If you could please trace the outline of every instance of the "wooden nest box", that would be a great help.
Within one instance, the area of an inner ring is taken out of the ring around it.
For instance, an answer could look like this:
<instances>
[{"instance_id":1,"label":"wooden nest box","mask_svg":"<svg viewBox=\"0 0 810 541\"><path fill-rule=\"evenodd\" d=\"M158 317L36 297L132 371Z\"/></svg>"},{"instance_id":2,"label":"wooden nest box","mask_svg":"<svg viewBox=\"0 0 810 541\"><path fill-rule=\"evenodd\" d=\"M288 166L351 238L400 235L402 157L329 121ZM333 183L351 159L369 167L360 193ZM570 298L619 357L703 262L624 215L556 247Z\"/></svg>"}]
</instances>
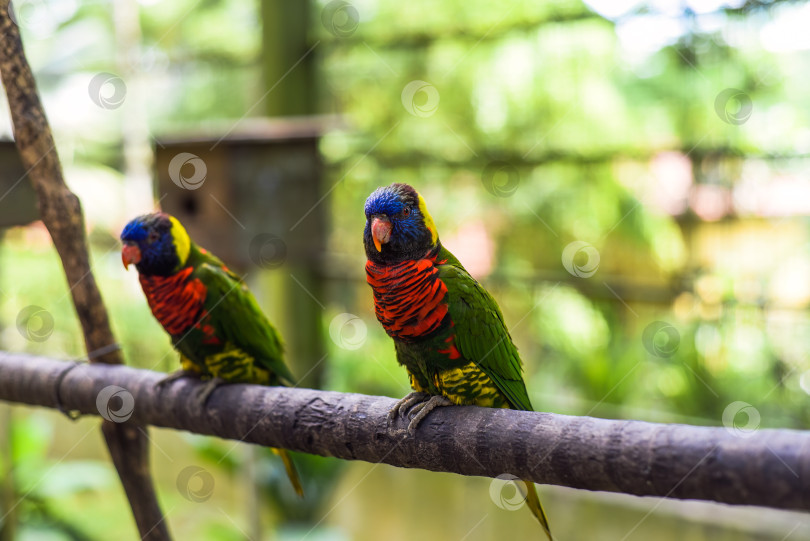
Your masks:
<instances>
[{"instance_id":1,"label":"wooden nest box","mask_svg":"<svg viewBox=\"0 0 810 541\"><path fill-rule=\"evenodd\" d=\"M10 140L2 140L0 144L0 228L25 225L39 219L36 196L14 142Z\"/></svg>"},{"instance_id":2,"label":"wooden nest box","mask_svg":"<svg viewBox=\"0 0 810 541\"><path fill-rule=\"evenodd\" d=\"M155 142L155 162L157 197L163 210L177 217L187 228L192 238L231 265L245 271L252 267L275 268L286 264L317 268L325 249L325 217L328 207L321 199L322 166L317 146L324 122L313 118L243 122L247 126L215 135L179 136L160 138Z\"/></svg>"}]
</instances>

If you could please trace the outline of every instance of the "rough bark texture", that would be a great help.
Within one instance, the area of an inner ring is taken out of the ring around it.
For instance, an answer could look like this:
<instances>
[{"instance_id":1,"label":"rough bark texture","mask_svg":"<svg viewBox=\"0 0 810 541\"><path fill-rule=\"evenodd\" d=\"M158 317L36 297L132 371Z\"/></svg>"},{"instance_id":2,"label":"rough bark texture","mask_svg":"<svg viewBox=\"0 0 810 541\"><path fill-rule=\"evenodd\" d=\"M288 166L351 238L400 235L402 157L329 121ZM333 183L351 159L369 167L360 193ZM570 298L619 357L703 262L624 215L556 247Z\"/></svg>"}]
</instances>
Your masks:
<instances>
[{"instance_id":1,"label":"rough bark texture","mask_svg":"<svg viewBox=\"0 0 810 541\"><path fill-rule=\"evenodd\" d=\"M84 220L79 200L64 183L61 166L49 125L39 98L35 80L25 57L18 28L8 15L9 0L0 0L0 72L7 96L13 123L15 141L30 180L37 194L40 214L53 239L56 249L60 256L83 331L88 353L114 343L110 328L107 313L90 267L84 231ZM118 350L93 358L96 362L122 363L122 358Z\"/></svg>"},{"instance_id":2,"label":"rough bark texture","mask_svg":"<svg viewBox=\"0 0 810 541\"><path fill-rule=\"evenodd\" d=\"M50 234L61 259L91 362L121 364L123 360L119 349L108 347L115 344L107 313L90 266L82 209L78 198L66 186L52 134L39 97L35 80L25 56L18 28L9 15L9 0L0 0L0 73L6 92L12 119L16 144L30 180L37 194L40 215ZM169 534L158 505L148 470L148 452L147 435L134 427L105 422L103 430L112 458L128 497L142 538L150 540L169 540Z\"/></svg>"},{"instance_id":3,"label":"rough bark texture","mask_svg":"<svg viewBox=\"0 0 810 541\"><path fill-rule=\"evenodd\" d=\"M130 418L126 423L148 424L346 459L470 475L494 477L506 473L540 483L638 495L702 500L810 511L810 432L765 429L742 437L720 428L657 424L472 407L442 407L430 414L413 437L407 436L403 419L389 429L385 416L395 401L387 397L247 385L222 385L212 395L204 412L195 409L193 398L201 383L184 378L159 391L154 385L164 374L120 366L78 365L63 376L58 391L65 406L87 414L98 414L97 399L102 389L113 384L123 388L135 398ZM18 354L0 353L0 399L54 408L59 376L68 365L64 362ZM119 401L111 406L114 410L122 408Z\"/></svg>"}]
</instances>

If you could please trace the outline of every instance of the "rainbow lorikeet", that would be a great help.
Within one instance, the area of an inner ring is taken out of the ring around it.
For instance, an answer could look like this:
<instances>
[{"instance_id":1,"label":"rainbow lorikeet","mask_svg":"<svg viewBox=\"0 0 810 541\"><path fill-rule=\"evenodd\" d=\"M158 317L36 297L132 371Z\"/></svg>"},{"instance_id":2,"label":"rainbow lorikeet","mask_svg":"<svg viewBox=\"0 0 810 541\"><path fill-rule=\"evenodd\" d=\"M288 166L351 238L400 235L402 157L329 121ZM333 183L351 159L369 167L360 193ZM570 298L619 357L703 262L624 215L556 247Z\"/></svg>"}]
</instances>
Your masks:
<instances>
[{"instance_id":1,"label":"rainbow lorikeet","mask_svg":"<svg viewBox=\"0 0 810 541\"><path fill-rule=\"evenodd\" d=\"M158 384L163 385L179 377L192 376L210 381L198 397L201 408L213 390L221 383L251 383L265 385L283 385L293 383L293 377L284 361L282 340L276 330L264 315L244 282L218 258L195 244L177 219L161 211L133 218L120 233L123 244L122 259L125 267L135 263L141 285L153 314L170 336L174 347L180 354L181 370ZM296 470L287 450L275 449L282 459L293 487L300 496L304 493Z\"/></svg>"},{"instance_id":2,"label":"rainbow lorikeet","mask_svg":"<svg viewBox=\"0 0 810 541\"><path fill-rule=\"evenodd\" d=\"M396 183L376 190L365 201L364 247L368 260L366 266L367 280L373 291L376 316L389 336L393 338L398 362L406 367L414 391L397 403L390 413L390 420L410 409L411 420L408 429L411 434L434 407L450 405L471 405L532 411L532 407L522 376L522 363L496 302L440 242L435 224L422 197L410 185ZM551 540L548 522L533 484L524 480L529 507Z\"/></svg>"}]
</instances>

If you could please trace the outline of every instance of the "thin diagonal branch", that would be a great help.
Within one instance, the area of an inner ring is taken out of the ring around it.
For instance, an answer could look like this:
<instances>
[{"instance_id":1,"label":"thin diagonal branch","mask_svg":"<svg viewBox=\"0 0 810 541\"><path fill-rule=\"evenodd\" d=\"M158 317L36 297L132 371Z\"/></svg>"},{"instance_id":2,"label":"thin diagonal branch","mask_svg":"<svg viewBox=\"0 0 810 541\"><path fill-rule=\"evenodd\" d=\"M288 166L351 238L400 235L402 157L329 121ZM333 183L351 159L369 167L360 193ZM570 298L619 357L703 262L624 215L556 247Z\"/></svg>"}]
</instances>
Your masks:
<instances>
[{"instance_id":1,"label":"thin diagonal branch","mask_svg":"<svg viewBox=\"0 0 810 541\"><path fill-rule=\"evenodd\" d=\"M94 363L121 364L123 360L112 333L107 312L91 269L80 200L66 186L54 141L38 92L36 82L23 50L19 29L10 16L10 0L0 0L0 73L7 96L13 124L15 141L30 180L36 192L40 215L50 234L61 259L77 314L82 328L88 356ZM128 426L105 422L102 428L112 459L124 487L143 540L166 540L170 537L156 498L150 475L147 436L133 425Z\"/></svg>"}]
</instances>

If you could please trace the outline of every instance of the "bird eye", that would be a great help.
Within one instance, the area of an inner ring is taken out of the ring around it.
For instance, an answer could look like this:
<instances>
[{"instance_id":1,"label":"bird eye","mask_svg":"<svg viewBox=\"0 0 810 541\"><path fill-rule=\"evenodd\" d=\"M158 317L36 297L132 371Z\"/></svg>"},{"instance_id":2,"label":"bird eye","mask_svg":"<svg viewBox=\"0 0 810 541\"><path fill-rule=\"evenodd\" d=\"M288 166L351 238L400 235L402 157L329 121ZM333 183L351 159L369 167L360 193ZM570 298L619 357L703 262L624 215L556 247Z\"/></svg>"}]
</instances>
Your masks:
<instances>
[{"instance_id":1,"label":"bird eye","mask_svg":"<svg viewBox=\"0 0 810 541\"><path fill-rule=\"evenodd\" d=\"M410 207L405 207L402 211L402 215L404 216L408 216L411 214L411 210Z\"/></svg>"},{"instance_id":2,"label":"bird eye","mask_svg":"<svg viewBox=\"0 0 810 541\"><path fill-rule=\"evenodd\" d=\"M148 236L148 243L152 243L158 240L159 238L159 233L155 231L151 231Z\"/></svg>"}]
</instances>

